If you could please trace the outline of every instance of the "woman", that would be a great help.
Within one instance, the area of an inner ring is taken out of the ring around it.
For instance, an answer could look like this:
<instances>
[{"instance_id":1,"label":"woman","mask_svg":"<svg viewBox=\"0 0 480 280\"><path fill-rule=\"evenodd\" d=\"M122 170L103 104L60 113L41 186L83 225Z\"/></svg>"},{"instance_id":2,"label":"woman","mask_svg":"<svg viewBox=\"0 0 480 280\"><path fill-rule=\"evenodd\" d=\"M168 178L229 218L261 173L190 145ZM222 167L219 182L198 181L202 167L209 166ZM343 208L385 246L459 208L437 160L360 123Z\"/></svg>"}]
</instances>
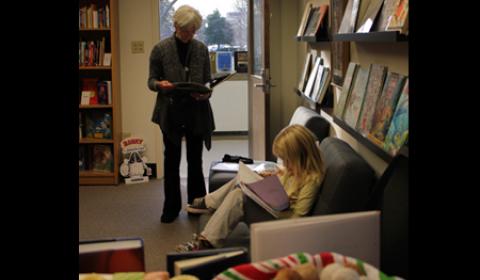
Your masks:
<instances>
[{"instance_id":1,"label":"woman","mask_svg":"<svg viewBox=\"0 0 480 280\"><path fill-rule=\"evenodd\" d=\"M187 194L188 203L192 203L195 198L203 197L206 193L202 164L203 143L208 150L211 148L211 134L215 128L212 110L209 101L211 93L184 92L174 87L176 82L191 82L201 84L205 84L211 80L210 63L208 48L201 42L193 38L195 33L201 26L202 18L198 11L192 7L185 5L178 8L173 17L175 30L173 36L166 38L153 47L150 57L148 87L153 91L158 93L152 117L152 121L160 126L162 132L164 145L164 183L165 197L161 219L161 223L170 223L174 221L182 208L180 188L180 164L181 158L182 136L186 138L187 159L188 165Z\"/></svg>"},{"instance_id":2,"label":"woman","mask_svg":"<svg viewBox=\"0 0 480 280\"><path fill-rule=\"evenodd\" d=\"M275 137L272 148L273 154L283 162L283 166L279 166L278 172L272 176L278 176L289 198L290 206L288 210L282 212L281 218L303 217L309 213L316 199L318 191L324 176L324 166L316 140L315 135L308 129L300 125L293 125L285 128ZM222 247L227 237L239 222L244 221L245 214L243 209L244 197L243 193L236 184L243 179L238 175L216 191L209 194L202 198L195 199L192 205L188 206L187 211L193 213L214 212L200 235L194 235L194 240L177 246L176 251L181 252Z\"/></svg>"}]
</instances>

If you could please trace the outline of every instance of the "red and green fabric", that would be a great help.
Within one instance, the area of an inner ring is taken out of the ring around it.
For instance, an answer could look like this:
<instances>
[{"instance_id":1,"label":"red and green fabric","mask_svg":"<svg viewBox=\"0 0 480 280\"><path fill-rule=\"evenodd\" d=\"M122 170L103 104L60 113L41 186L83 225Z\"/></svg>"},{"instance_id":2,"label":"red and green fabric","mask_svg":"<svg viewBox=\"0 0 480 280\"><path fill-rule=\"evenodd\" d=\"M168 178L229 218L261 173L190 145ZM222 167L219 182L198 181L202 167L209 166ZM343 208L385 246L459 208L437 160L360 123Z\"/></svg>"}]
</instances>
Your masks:
<instances>
[{"instance_id":1,"label":"red and green fabric","mask_svg":"<svg viewBox=\"0 0 480 280\"><path fill-rule=\"evenodd\" d=\"M309 263L313 263L318 270L320 271L326 266L332 263L338 263L344 265L348 264L351 266L355 266L361 275L365 275L368 280L391 280L402 279L398 277L390 277L386 275L373 266L360 260L350 257L344 256L340 254L332 252L324 252L313 255L303 252L287 255L289 256L253 263L239 265L225 270L214 278L216 280L246 280L250 279L255 280L268 280L273 279L278 271L279 270L284 267L294 267L301 264Z\"/></svg>"}]
</instances>

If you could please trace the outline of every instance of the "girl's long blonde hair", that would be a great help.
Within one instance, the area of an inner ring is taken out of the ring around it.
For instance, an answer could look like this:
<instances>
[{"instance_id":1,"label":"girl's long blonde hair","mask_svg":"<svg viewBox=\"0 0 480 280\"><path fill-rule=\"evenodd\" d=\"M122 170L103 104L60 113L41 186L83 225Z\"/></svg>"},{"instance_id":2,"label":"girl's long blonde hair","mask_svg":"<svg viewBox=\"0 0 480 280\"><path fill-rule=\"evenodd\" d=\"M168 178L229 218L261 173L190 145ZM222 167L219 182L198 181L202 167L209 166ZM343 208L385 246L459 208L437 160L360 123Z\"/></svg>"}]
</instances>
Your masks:
<instances>
[{"instance_id":1,"label":"girl's long blonde hair","mask_svg":"<svg viewBox=\"0 0 480 280\"><path fill-rule=\"evenodd\" d=\"M274 140L272 150L273 154L277 157L281 158L285 167L287 175L290 175L299 179L310 179L322 177L324 172L324 166L319 149L316 143L317 138L310 130L300 125L291 125L286 127L278 133Z\"/></svg>"}]
</instances>

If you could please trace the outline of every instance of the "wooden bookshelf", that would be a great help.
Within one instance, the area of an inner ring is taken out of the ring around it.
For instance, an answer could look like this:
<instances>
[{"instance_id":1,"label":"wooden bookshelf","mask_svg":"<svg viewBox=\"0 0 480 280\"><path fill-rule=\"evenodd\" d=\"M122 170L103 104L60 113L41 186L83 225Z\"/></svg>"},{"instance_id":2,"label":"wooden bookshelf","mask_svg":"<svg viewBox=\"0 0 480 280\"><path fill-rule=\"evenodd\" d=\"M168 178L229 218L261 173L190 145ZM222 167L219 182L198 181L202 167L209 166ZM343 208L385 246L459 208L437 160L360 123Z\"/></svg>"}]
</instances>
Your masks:
<instances>
[{"instance_id":1,"label":"wooden bookshelf","mask_svg":"<svg viewBox=\"0 0 480 280\"><path fill-rule=\"evenodd\" d=\"M119 182L119 166L121 157L120 152L121 130L121 126L119 66L119 42L118 19L118 0L81 0L79 3L79 18L81 19L79 23L79 54L86 51L80 43L85 41L87 46L93 41L96 49L94 53L100 53L98 46L103 45L103 53L111 53L111 61L110 65L104 65L100 55L96 55L93 63L89 60L85 59L84 55L79 55L79 79L80 86L78 94L81 96L82 86L84 79L96 79L100 82L111 81L111 93L107 104L79 105L80 118L82 118L80 130L83 136L87 135L85 129L85 117L87 114L104 113L110 115L111 121L109 129L111 130L111 137L103 139L88 137L79 138L79 149L88 154L85 161L91 161L86 163L85 170L79 170L79 185L117 185ZM104 172L93 171L92 166L92 162L93 156L92 151L95 145L103 145L110 148L113 160L113 165L110 171L108 169ZM91 11L96 11L98 24L94 24L91 16L95 14ZM85 15L86 9L90 11ZM105 44L100 44L103 40Z\"/></svg>"}]
</instances>

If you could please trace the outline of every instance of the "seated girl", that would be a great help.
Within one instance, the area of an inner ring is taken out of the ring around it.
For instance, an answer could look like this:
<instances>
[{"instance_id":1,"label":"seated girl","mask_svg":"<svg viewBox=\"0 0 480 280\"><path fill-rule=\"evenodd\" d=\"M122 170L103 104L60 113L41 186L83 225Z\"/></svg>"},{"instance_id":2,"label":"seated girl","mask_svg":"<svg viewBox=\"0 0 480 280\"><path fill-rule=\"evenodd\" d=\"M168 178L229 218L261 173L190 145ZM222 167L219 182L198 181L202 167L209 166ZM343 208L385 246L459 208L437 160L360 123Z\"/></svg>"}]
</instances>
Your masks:
<instances>
[{"instance_id":1,"label":"seated girl","mask_svg":"<svg viewBox=\"0 0 480 280\"><path fill-rule=\"evenodd\" d=\"M280 131L273 141L272 153L283 162L283 166L279 166L277 174L263 174L267 175L278 176L288 196L290 204L290 208L282 212L281 218L303 217L309 213L315 201L324 176L324 166L316 140L315 135L308 129L300 125L291 125ZM243 181L240 174L217 190L201 198L196 199L187 208L188 213L203 213L214 212L200 235L194 234L193 240L177 246L175 251L182 252L223 247L226 239L239 222L244 221L245 213L243 207L245 196L237 184Z\"/></svg>"}]
</instances>

